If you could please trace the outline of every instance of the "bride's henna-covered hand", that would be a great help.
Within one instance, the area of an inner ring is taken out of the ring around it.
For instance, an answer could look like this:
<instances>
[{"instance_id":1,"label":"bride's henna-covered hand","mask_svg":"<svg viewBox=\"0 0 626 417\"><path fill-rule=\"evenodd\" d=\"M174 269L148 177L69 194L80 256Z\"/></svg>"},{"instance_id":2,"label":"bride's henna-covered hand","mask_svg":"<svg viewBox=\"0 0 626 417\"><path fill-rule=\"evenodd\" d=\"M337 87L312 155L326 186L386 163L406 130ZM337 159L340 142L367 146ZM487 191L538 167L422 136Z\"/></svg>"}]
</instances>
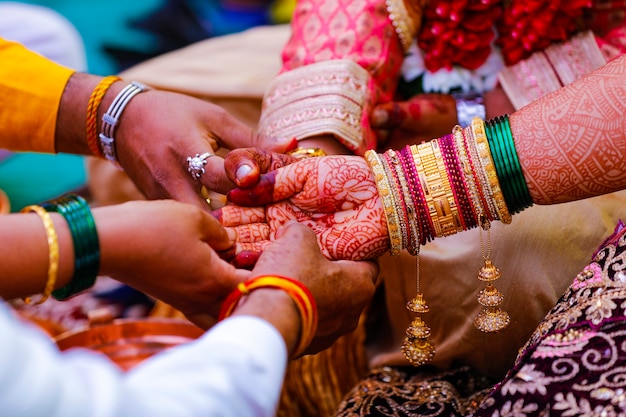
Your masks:
<instances>
[{"instance_id":1,"label":"bride's henna-covered hand","mask_svg":"<svg viewBox=\"0 0 626 417\"><path fill-rule=\"evenodd\" d=\"M230 204L214 212L224 226L234 228L237 234L236 253L255 258L250 253L258 253L273 239L278 229L288 221L295 220L308 226L315 232L323 254L330 259L364 260L376 258L389 249L389 241L385 216L373 175L365 160L358 156L338 155L305 159L260 176L260 181L254 187L247 189L234 189L227 195Z\"/></svg>"}]
</instances>

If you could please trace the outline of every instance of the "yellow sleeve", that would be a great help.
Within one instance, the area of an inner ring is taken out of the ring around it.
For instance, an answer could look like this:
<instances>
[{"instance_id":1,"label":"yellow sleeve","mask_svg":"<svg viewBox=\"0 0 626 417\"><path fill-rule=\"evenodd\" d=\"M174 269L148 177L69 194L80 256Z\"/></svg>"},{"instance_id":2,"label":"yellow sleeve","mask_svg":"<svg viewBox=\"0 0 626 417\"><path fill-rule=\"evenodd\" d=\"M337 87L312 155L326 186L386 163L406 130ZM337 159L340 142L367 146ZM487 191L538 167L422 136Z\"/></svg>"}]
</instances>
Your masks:
<instances>
[{"instance_id":1,"label":"yellow sleeve","mask_svg":"<svg viewBox=\"0 0 626 417\"><path fill-rule=\"evenodd\" d=\"M29 50L19 43L10 42L0 38L0 148L18 151L29 151L51 153L55 152L54 138L59 104L66 84L74 70L62 66L36 53Z\"/></svg>"}]
</instances>

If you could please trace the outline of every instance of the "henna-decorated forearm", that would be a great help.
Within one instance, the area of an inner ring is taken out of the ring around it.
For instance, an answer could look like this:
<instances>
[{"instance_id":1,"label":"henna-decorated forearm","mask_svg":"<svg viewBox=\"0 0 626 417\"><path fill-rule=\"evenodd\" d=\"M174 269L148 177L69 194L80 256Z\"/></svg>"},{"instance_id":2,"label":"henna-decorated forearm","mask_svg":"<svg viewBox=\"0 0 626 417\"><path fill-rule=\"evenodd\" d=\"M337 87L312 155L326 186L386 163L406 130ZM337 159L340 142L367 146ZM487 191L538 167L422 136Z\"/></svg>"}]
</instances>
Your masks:
<instances>
[{"instance_id":1,"label":"henna-decorated forearm","mask_svg":"<svg viewBox=\"0 0 626 417\"><path fill-rule=\"evenodd\" d=\"M408 146L400 152L390 150L381 155L370 151L365 155L374 173L387 221L392 254L406 248L416 251L416 246L434 238L450 235L495 220L509 223L512 215L534 204L556 204L606 194L626 188L626 163L623 156L626 151L626 58L619 58L567 87L545 97L513 114L510 120L505 116L485 121L476 118L468 128L455 127L452 133L424 144Z\"/></svg>"},{"instance_id":2,"label":"henna-decorated forearm","mask_svg":"<svg viewBox=\"0 0 626 417\"><path fill-rule=\"evenodd\" d=\"M626 56L622 56L564 88L556 91L519 110L511 116L511 128L526 181L533 200L536 204L552 204L572 201L613 192L624 188L626 181Z\"/></svg>"},{"instance_id":3,"label":"henna-decorated forearm","mask_svg":"<svg viewBox=\"0 0 626 417\"><path fill-rule=\"evenodd\" d=\"M267 223L270 229L242 229L242 240L274 239L276 232L288 221L295 220L306 224L315 231L325 256L334 259L371 259L390 249L393 254L407 248L411 252L432 239L449 235L497 220L508 223L515 214L534 204L553 204L605 194L626 188L626 126L624 113L626 109L626 58L619 58L580 80L516 112L509 118L505 116L485 121L476 118L467 128L455 127L451 133L429 142L379 154L369 150L365 159L353 156L333 156L305 159L262 176L262 180L255 188L233 190L228 197L231 202L243 206L268 205L264 211L248 212L241 207L225 206L221 215L228 225L249 219ZM262 248L263 242L241 242L242 247L251 250Z\"/></svg>"}]
</instances>

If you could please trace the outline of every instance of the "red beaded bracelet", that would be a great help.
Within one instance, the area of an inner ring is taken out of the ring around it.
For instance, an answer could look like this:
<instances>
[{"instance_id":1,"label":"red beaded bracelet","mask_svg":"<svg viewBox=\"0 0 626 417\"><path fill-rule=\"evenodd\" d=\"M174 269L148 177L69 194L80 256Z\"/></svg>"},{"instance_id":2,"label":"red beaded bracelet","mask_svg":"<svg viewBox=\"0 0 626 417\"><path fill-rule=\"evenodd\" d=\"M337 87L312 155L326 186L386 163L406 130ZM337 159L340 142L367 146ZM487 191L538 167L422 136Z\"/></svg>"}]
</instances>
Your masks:
<instances>
[{"instance_id":1,"label":"red beaded bracelet","mask_svg":"<svg viewBox=\"0 0 626 417\"><path fill-rule=\"evenodd\" d=\"M295 303L300 314L302 325L300 340L293 356L296 357L302 354L314 338L317 329L318 319L318 314L316 304L313 296L307 287L302 283L298 281L287 277L279 276L260 276L239 284L235 290L228 295L223 304L219 315L218 320L222 320L230 316L243 296L248 295L252 290L263 288L271 288L280 289L288 293Z\"/></svg>"}]
</instances>

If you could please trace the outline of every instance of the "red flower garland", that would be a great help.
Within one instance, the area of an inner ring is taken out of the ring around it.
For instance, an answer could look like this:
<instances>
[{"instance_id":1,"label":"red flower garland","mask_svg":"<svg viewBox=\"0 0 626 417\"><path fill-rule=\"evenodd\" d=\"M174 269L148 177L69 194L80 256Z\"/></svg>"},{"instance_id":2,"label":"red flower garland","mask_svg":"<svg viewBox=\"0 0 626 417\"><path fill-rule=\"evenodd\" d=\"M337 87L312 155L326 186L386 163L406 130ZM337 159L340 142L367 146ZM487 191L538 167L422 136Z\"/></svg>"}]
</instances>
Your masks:
<instances>
[{"instance_id":1,"label":"red flower garland","mask_svg":"<svg viewBox=\"0 0 626 417\"><path fill-rule=\"evenodd\" d=\"M433 72L443 68L451 69L455 65L459 65L469 69L475 69L482 65L489 55L491 49L490 44L494 37L493 22L499 18L502 10L500 6L502 0L431 0L426 8L421 29L418 35L418 45L424 53L425 66L429 71Z\"/></svg>"},{"instance_id":2,"label":"red flower garland","mask_svg":"<svg viewBox=\"0 0 626 417\"><path fill-rule=\"evenodd\" d=\"M517 0L512 2L496 25L499 35L496 43L500 48L506 64L511 65L527 58L534 52L543 50L554 43L565 41L581 28L580 24L584 8L590 8L592 4L591 0Z\"/></svg>"},{"instance_id":3,"label":"red flower garland","mask_svg":"<svg viewBox=\"0 0 626 417\"><path fill-rule=\"evenodd\" d=\"M423 50L425 66L429 71L434 72L442 68L452 69L455 65L472 70L481 66L491 53L491 44L497 30L498 38L495 42L500 48L506 64L512 65L528 57L534 52L545 49L549 44L566 40L579 29L578 24L584 9L591 7L591 0L512 0L505 7L502 0L431 0L426 10L418 37L418 46Z\"/></svg>"}]
</instances>

